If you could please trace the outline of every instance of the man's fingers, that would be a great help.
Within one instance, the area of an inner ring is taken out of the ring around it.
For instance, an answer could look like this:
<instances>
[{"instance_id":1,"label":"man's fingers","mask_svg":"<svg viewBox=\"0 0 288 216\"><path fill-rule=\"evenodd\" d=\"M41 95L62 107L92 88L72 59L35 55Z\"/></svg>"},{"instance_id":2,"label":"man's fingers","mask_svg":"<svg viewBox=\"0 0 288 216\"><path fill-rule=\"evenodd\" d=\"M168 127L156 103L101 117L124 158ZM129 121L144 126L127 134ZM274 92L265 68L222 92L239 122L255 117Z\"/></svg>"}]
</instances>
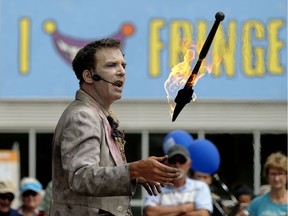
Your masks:
<instances>
[{"instance_id":1,"label":"man's fingers","mask_svg":"<svg viewBox=\"0 0 288 216\"><path fill-rule=\"evenodd\" d=\"M151 190L150 191L150 187L146 184L142 184L142 185L151 197L153 194Z\"/></svg>"},{"instance_id":2,"label":"man's fingers","mask_svg":"<svg viewBox=\"0 0 288 216\"><path fill-rule=\"evenodd\" d=\"M164 186L174 187L174 184L171 182L166 182L161 184Z\"/></svg>"},{"instance_id":3,"label":"man's fingers","mask_svg":"<svg viewBox=\"0 0 288 216\"><path fill-rule=\"evenodd\" d=\"M149 186L151 191L152 191L153 195L156 196L157 196L157 192L154 186L154 185L148 183Z\"/></svg>"},{"instance_id":4,"label":"man's fingers","mask_svg":"<svg viewBox=\"0 0 288 216\"><path fill-rule=\"evenodd\" d=\"M180 173L179 169L167 166L166 165L159 162L160 161L166 160L166 156L162 157L151 157L143 160L141 164L144 165L138 169L138 180L139 178L141 183L142 178L149 182L158 182L161 184L167 185L168 186L167 182L172 183L175 179L179 177Z\"/></svg>"},{"instance_id":5,"label":"man's fingers","mask_svg":"<svg viewBox=\"0 0 288 216\"><path fill-rule=\"evenodd\" d=\"M172 183L164 183L166 184L161 184L161 187L170 186L170 187L174 187L174 184Z\"/></svg>"},{"instance_id":6,"label":"man's fingers","mask_svg":"<svg viewBox=\"0 0 288 216\"><path fill-rule=\"evenodd\" d=\"M159 192L160 193L162 192L161 189L161 184L157 182L146 182L142 184L141 184L145 189L148 193L148 194L152 196L152 195L157 196Z\"/></svg>"},{"instance_id":7,"label":"man's fingers","mask_svg":"<svg viewBox=\"0 0 288 216\"><path fill-rule=\"evenodd\" d=\"M162 163L166 161L168 158L168 156L166 155L162 157L154 157L156 160Z\"/></svg>"},{"instance_id":8,"label":"man's fingers","mask_svg":"<svg viewBox=\"0 0 288 216\"><path fill-rule=\"evenodd\" d=\"M159 182L159 183L164 185L167 186L173 186L173 182L178 178L175 177L171 178L170 176L170 178L159 176L158 177L154 177L156 178L152 181Z\"/></svg>"},{"instance_id":9,"label":"man's fingers","mask_svg":"<svg viewBox=\"0 0 288 216\"><path fill-rule=\"evenodd\" d=\"M170 172L164 171L164 172L162 171L157 174L160 176L160 177L173 179L178 178L181 173L179 169L178 168L174 168L173 171L174 172Z\"/></svg>"},{"instance_id":10,"label":"man's fingers","mask_svg":"<svg viewBox=\"0 0 288 216\"><path fill-rule=\"evenodd\" d=\"M167 175L173 175L171 176L179 175L180 173L179 169L177 168L167 166L163 164L162 163L161 171L165 172Z\"/></svg>"},{"instance_id":11,"label":"man's fingers","mask_svg":"<svg viewBox=\"0 0 288 216\"><path fill-rule=\"evenodd\" d=\"M160 194L161 192L161 188L160 183L156 182L152 182L148 183L149 186L151 191L153 192L154 196L157 196L159 192Z\"/></svg>"},{"instance_id":12,"label":"man's fingers","mask_svg":"<svg viewBox=\"0 0 288 216\"><path fill-rule=\"evenodd\" d=\"M156 184L156 188L159 194L160 193L162 192L161 187L159 183Z\"/></svg>"},{"instance_id":13,"label":"man's fingers","mask_svg":"<svg viewBox=\"0 0 288 216\"><path fill-rule=\"evenodd\" d=\"M163 176L172 177L179 176L180 174L180 172L178 168L172 167L166 165L161 163L157 163L157 166L159 170Z\"/></svg>"}]
</instances>

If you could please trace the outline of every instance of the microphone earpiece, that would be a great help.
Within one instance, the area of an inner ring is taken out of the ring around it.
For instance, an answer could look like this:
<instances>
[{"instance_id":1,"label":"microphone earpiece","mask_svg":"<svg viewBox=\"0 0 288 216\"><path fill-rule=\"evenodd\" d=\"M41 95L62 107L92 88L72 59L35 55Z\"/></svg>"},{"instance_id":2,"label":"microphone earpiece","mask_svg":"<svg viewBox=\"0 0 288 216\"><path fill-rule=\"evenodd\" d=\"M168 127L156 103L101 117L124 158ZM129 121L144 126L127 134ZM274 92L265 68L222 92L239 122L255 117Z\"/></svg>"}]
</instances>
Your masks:
<instances>
[{"instance_id":1,"label":"microphone earpiece","mask_svg":"<svg viewBox=\"0 0 288 216\"><path fill-rule=\"evenodd\" d=\"M96 81L100 81L101 79L101 77L97 74L94 73L92 76L92 78Z\"/></svg>"}]
</instances>

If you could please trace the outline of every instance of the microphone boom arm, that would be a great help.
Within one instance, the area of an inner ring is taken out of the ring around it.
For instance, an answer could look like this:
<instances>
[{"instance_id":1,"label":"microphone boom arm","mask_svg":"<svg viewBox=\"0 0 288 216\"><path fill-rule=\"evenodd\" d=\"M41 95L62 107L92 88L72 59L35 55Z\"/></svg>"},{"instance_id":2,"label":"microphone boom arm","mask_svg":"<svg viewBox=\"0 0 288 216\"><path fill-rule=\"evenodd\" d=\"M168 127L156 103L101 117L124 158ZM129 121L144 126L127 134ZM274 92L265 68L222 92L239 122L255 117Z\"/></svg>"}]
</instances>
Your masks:
<instances>
[{"instance_id":1,"label":"microphone boom arm","mask_svg":"<svg viewBox=\"0 0 288 216\"><path fill-rule=\"evenodd\" d=\"M102 80L103 81L111 84L116 86L120 87L119 84L111 82L103 78L99 75L95 73L94 74L93 72L92 77L94 81L98 81Z\"/></svg>"}]
</instances>

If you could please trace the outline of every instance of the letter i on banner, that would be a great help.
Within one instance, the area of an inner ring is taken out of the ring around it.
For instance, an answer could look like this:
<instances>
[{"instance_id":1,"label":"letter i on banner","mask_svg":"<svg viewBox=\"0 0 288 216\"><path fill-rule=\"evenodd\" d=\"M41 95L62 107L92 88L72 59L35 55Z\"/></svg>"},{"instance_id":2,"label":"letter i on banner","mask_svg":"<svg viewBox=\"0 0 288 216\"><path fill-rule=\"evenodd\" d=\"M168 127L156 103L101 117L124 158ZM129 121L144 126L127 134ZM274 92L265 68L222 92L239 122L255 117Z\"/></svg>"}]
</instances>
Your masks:
<instances>
[{"instance_id":1,"label":"letter i on banner","mask_svg":"<svg viewBox=\"0 0 288 216\"><path fill-rule=\"evenodd\" d=\"M19 70L22 75L26 75L29 71L30 67L29 63L30 59L29 60L30 54L29 50L30 46L30 22L29 18L24 17L26 18L21 18L19 22Z\"/></svg>"}]
</instances>

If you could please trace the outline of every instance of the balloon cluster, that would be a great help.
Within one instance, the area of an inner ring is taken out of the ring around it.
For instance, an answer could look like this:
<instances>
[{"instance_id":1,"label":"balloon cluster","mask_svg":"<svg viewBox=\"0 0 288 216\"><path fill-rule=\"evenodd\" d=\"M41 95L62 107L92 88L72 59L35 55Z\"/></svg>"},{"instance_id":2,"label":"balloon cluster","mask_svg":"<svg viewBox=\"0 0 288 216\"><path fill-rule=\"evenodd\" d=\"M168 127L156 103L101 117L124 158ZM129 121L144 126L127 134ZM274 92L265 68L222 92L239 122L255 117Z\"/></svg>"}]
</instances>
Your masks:
<instances>
[{"instance_id":1,"label":"balloon cluster","mask_svg":"<svg viewBox=\"0 0 288 216\"><path fill-rule=\"evenodd\" d=\"M163 141L163 150L166 155L169 148L175 145L181 145L187 148L190 154L192 162L191 168L192 170L209 174L213 174L217 172L219 168L220 164L220 155L218 150L216 146L210 141L206 139L198 139L194 140L192 136L188 132L181 130L175 130L166 135Z\"/></svg>"}]
</instances>

